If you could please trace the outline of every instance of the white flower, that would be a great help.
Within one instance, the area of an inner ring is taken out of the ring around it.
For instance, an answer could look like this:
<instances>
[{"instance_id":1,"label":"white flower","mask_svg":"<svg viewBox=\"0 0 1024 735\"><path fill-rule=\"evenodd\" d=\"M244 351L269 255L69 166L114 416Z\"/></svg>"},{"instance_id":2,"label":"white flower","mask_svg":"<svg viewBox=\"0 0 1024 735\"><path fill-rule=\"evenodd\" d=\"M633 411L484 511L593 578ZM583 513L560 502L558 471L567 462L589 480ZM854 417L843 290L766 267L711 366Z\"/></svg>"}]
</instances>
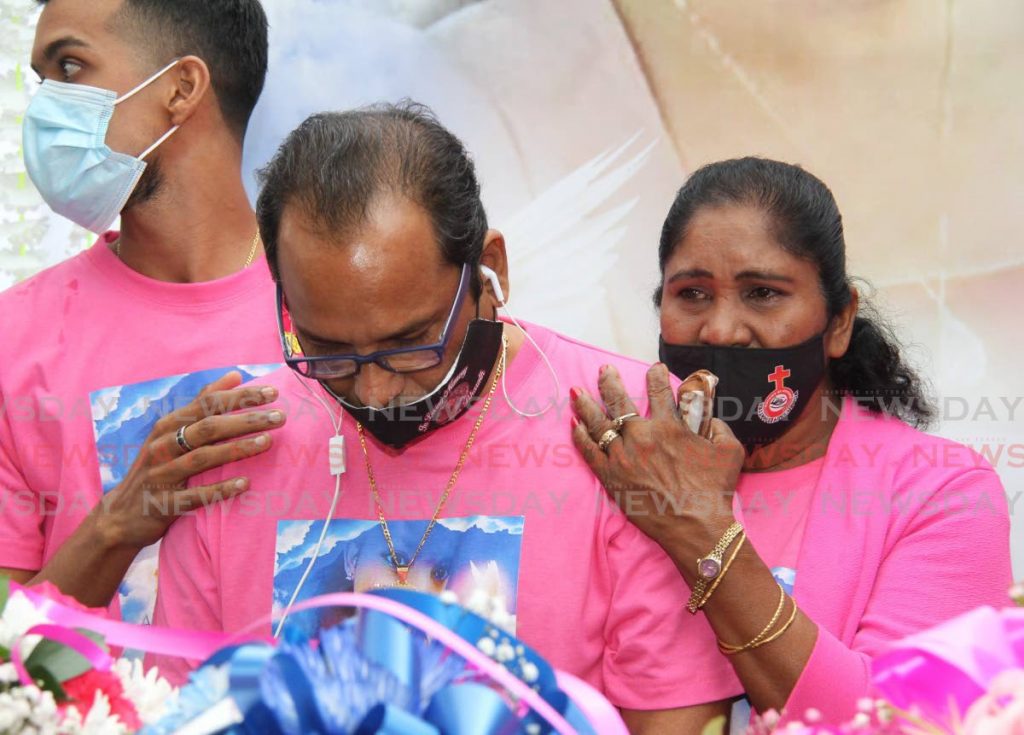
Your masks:
<instances>
[{"instance_id":1,"label":"white flower","mask_svg":"<svg viewBox=\"0 0 1024 735\"><path fill-rule=\"evenodd\" d=\"M0 618L0 645L10 650L20 637L28 630L36 625L48 623L48 619L38 611L31 601L21 591L15 591L9 598ZM42 638L38 636L30 636L22 641L21 652L23 657L27 658Z\"/></svg>"},{"instance_id":2,"label":"white flower","mask_svg":"<svg viewBox=\"0 0 1024 735\"><path fill-rule=\"evenodd\" d=\"M867 729L871 724L871 716L864 712L858 712L850 723L854 729Z\"/></svg>"},{"instance_id":3,"label":"white flower","mask_svg":"<svg viewBox=\"0 0 1024 735\"><path fill-rule=\"evenodd\" d=\"M60 731L61 735L106 735L129 735L129 730L118 718L112 715L109 700L103 692L97 691L92 705L84 719L81 716L77 709L72 708L68 710Z\"/></svg>"},{"instance_id":4,"label":"white flower","mask_svg":"<svg viewBox=\"0 0 1024 735\"><path fill-rule=\"evenodd\" d=\"M63 735L63 731L59 728L57 707L51 694L32 687L22 687L0 694L0 735Z\"/></svg>"},{"instance_id":5,"label":"white flower","mask_svg":"<svg viewBox=\"0 0 1024 735\"><path fill-rule=\"evenodd\" d=\"M146 673L141 660L118 659L113 666L113 671L120 679L126 697L133 702L143 724L153 724L160 720L168 708L176 702L179 691L165 679L159 676L157 668L153 667Z\"/></svg>"}]
</instances>

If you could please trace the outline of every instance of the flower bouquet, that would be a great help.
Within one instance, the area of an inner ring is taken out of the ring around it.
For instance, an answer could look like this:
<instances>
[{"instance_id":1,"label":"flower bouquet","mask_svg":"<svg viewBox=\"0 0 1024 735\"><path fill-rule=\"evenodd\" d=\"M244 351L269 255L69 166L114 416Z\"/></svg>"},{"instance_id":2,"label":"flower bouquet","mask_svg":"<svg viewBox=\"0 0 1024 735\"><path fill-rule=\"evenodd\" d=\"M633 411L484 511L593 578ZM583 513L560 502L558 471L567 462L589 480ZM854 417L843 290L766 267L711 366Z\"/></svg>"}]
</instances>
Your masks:
<instances>
[{"instance_id":1,"label":"flower bouquet","mask_svg":"<svg viewBox=\"0 0 1024 735\"><path fill-rule=\"evenodd\" d=\"M303 734L312 732L345 735L352 733L421 735L495 733L607 735L627 735L615 708L582 681L553 669L534 651L485 618L433 595L398 588L367 594L342 593L318 597L294 607L296 612L320 606L357 607L357 616L321 632L317 641L286 631L282 643L254 642L223 648L194 673L164 720L142 731L144 735L235 733Z\"/></svg>"},{"instance_id":2,"label":"flower bouquet","mask_svg":"<svg viewBox=\"0 0 1024 735\"><path fill-rule=\"evenodd\" d=\"M105 618L102 611L89 611L50 588L23 588L0 580L0 734L29 733L120 735L126 733L199 735L217 733L380 733L474 735L483 733L586 735L625 735L626 730L615 708L585 683L553 668L534 651L486 619L432 595L403 590L329 595L303 602L294 611L330 606L356 608L357 615L309 640L286 628L282 642L130 625ZM207 660L180 691L172 688L153 668L145 675L139 662L113 659L106 644Z\"/></svg>"},{"instance_id":3,"label":"flower bouquet","mask_svg":"<svg viewBox=\"0 0 1024 735\"><path fill-rule=\"evenodd\" d=\"M10 584L0 576L0 735L117 735L134 732L147 723L159 720L168 704L174 703L174 689L154 671L144 675L140 661L114 660L98 635L87 629L77 629L57 624L63 610L89 619L101 611L89 611L48 585L42 585L29 591Z\"/></svg>"}]
</instances>

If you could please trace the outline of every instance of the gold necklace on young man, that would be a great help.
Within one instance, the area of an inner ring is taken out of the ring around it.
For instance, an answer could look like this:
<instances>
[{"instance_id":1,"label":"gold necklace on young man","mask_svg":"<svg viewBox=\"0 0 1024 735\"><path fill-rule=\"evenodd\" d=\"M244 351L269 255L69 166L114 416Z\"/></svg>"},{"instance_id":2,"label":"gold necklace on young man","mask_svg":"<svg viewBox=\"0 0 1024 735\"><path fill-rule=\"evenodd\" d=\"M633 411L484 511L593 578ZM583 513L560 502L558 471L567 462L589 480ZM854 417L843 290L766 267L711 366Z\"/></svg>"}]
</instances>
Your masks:
<instances>
[{"instance_id":1,"label":"gold necklace on young man","mask_svg":"<svg viewBox=\"0 0 1024 735\"><path fill-rule=\"evenodd\" d=\"M415 551L405 564L400 563L384 513L382 500L378 490L367 447L364 429L361 423L357 422L356 427L363 454L370 487L376 506L379 523L386 542L399 586L407 586L409 572L419 554L433 530L452 492L494 396L497 385L506 366L507 342L503 336L502 354L483 406L439 502Z\"/></svg>"},{"instance_id":2,"label":"gold necklace on young man","mask_svg":"<svg viewBox=\"0 0 1024 735\"><path fill-rule=\"evenodd\" d=\"M254 260L258 245L260 241L260 235L258 229L252 241L250 250L246 261L242 269L248 268ZM121 239L119 236L114 245L114 250L117 257L121 260Z\"/></svg>"}]
</instances>

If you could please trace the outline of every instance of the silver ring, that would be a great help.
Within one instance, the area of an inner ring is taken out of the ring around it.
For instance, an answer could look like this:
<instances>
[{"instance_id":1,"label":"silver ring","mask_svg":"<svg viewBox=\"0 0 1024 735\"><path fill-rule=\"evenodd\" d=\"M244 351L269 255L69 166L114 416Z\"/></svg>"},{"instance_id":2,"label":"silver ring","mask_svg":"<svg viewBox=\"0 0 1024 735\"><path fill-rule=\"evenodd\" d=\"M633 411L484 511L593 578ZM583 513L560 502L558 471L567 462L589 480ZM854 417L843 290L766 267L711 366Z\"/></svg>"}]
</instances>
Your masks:
<instances>
[{"instance_id":1,"label":"silver ring","mask_svg":"<svg viewBox=\"0 0 1024 735\"><path fill-rule=\"evenodd\" d=\"M177 443L184 453L188 453L194 451L195 448L188 442L185 436L185 430L188 426L183 424L177 431L175 437Z\"/></svg>"},{"instance_id":2,"label":"silver ring","mask_svg":"<svg viewBox=\"0 0 1024 735\"><path fill-rule=\"evenodd\" d=\"M610 428L603 433L598 443L598 448L607 453L609 447L614 440L621 437L621 435L615 428Z\"/></svg>"},{"instance_id":3,"label":"silver ring","mask_svg":"<svg viewBox=\"0 0 1024 735\"><path fill-rule=\"evenodd\" d=\"M618 417L613 420L613 425L615 429L621 431L622 427L626 421L634 418L638 418L641 416L635 412L631 412L622 415Z\"/></svg>"}]
</instances>

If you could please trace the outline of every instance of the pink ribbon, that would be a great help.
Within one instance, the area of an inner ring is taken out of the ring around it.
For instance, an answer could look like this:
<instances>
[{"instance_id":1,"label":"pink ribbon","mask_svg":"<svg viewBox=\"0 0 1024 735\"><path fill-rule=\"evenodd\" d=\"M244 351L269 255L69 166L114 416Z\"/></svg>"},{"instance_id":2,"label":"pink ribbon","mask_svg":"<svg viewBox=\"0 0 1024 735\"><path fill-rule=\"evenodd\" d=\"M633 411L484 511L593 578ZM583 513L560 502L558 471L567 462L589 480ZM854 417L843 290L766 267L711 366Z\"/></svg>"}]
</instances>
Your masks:
<instances>
[{"instance_id":1,"label":"pink ribbon","mask_svg":"<svg viewBox=\"0 0 1024 735\"><path fill-rule=\"evenodd\" d=\"M597 735L630 735L617 708L591 686L578 678L566 672L556 670L556 678L560 689L567 694L586 717Z\"/></svg>"},{"instance_id":2,"label":"pink ribbon","mask_svg":"<svg viewBox=\"0 0 1024 735\"><path fill-rule=\"evenodd\" d=\"M102 635L108 644L161 655L174 656L203 661L223 647L253 640L268 642L270 638L243 633L230 634L205 631L187 631L149 625L137 625L111 619L103 615L75 608L12 582L11 592L19 591L27 597L42 615L55 624L71 628L84 628Z\"/></svg>"},{"instance_id":3,"label":"pink ribbon","mask_svg":"<svg viewBox=\"0 0 1024 735\"><path fill-rule=\"evenodd\" d=\"M21 650L21 643L29 636L36 635L44 637L66 646L80 654L94 669L104 672L109 670L112 664L112 659L106 650L89 638L81 633L58 625L46 624L40 624L32 627L17 639L11 649L11 661L23 686L32 686L36 683L25 667Z\"/></svg>"}]
</instances>

